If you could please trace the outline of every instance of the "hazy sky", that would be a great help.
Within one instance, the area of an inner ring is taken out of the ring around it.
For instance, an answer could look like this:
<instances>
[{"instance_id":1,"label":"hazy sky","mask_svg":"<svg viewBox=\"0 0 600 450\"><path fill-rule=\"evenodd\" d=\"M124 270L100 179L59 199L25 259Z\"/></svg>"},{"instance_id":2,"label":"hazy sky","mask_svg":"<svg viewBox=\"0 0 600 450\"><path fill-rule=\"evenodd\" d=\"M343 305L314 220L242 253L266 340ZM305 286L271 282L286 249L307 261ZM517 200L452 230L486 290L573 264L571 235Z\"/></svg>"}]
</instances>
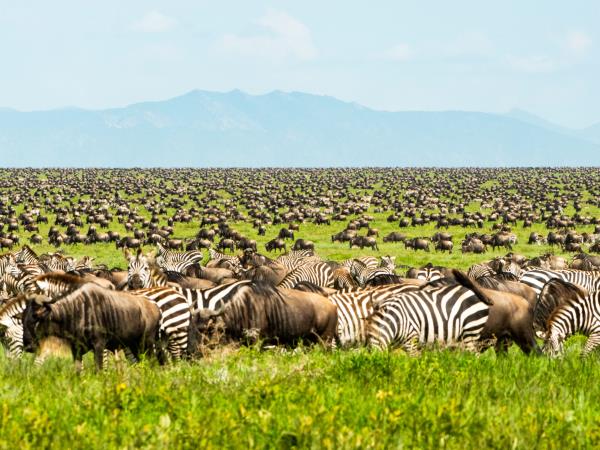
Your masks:
<instances>
[{"instance_id":1,"label":"hazy sky","mask_svg":"<svg viewBox=\"0 0 600 450\"><path fill-rule=\"evenodd\" d=\"M503 112L517 106L566 126L583 127L600 121L600 0L562 1L462 1L381 1L365 2L321 0L283 1L194 1L104 0L100 2L0 0L0 105L25 110L73 106L101 108L175 96L193 89L228 91L237 88L252 93L264 93L277 89L325 94L384 110L472 110Z\"/></svg>"}]
</instances>

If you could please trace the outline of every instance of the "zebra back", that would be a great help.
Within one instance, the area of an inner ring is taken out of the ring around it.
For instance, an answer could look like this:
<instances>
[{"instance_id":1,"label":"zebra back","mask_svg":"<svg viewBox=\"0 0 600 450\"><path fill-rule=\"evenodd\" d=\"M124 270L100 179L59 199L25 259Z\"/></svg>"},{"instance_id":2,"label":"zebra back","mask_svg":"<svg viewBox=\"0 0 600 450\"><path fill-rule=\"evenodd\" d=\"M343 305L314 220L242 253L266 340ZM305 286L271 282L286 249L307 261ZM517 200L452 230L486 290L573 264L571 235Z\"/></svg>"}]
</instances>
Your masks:
<instances>
[{"instance_id":1,"label":"zebra back","mask_svg":"<svg viewBox=\"0 0 600 450\"><path fill-rule=\"evenodd\" d=\"M188 268L193 265L202 261L203 257L202 252L195 250L179 252L168 249L165 249L159 242L157 255L155 259L156 264L162 271L177 272L183 274L185 274Z\"/></svg>"},{"instance_id":2,"label":"zebra back","mask_svg":"<svg viewBox=\"0 0 600 450\"><path fill-rule=\"evenodd\" d=\"M309 261L299 266L288 273L279 284L278 286L284 288L292 288L301 281L307 281L322 287L333 287L334 283L334 279L332 275L333 271L330 265L325 262L315 262Z\"/></svg>"},{"instance_id":3,"label":"zebra back","mask_svg":"<svg viewBox=\"0 0 600 450\"><path fill-rule=\"evenodd\" d=\"M559 279L579 286L590 292L594 292L600 289L600 271L585 271L572 269L558 270L533 269L523 273L519 279L519 281L533 288L538 296L546 283L553 279Z\"/></svg>"}]
</instances>

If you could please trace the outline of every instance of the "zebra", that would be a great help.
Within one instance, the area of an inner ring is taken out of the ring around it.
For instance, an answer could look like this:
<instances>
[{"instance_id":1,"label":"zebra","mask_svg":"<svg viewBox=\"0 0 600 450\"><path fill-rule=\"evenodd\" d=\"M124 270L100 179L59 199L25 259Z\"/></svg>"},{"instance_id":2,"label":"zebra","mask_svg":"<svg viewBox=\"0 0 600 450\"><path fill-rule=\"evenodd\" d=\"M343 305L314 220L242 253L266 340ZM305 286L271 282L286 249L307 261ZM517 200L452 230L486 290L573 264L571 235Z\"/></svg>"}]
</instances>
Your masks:
<instances>
[{"instance_id":1,"label":"zebra","mask_svg":"<svg viewBox=\"0 0 600 450\"><path fill-rule=\"evenodd\" d=\"M429 283L420 289L395 295L376 305L367 323L367 341L370 346L381 350L399 345L410 355L417 355L422 345L437 343L443 346L450 346L462 342L467 350L477 350L478 341L489 314L490 301L470 282L466 276L456 271L455 276L459 284L442 284L438 282Z\"/></svg>"},{"instance_id":2,"label":"zebra","mask_svg":"<svg viewBox=\"0 0 600 450\"><path fill-rule=\"evenodd\" d=\"M16 267L17 261L16 263L16 258L14 254L10 252L0 256L0 276L7 272L11 271L12 270Z\"/></svg>"},{"instance_id":3,"label":"zebra","mask_svg":"<svg viewBox=\"0 0 600 450\"><path fill-rule=\"evenodd\" d=\"M226 254L221 253L214 249L210 248L208 249L209 255L209 260L221 263L225 263L226 266L235 272L236 272L242 269L241 261L238 256L224 255Z\"/></svg>"},{"instance_id":4,"label":"zebra","mask_svg":"<svg viewBox=\"0 0 600 450\"><path fill-rule=\"evenodd\" d=\"M288 270L292 271L303 265L313 263L323 262L322 257L316 256L312 250L293 250L284 255L281 255L274 260Z\"/></svg>"},{"instance_id":5,"label":"zebra","mask_svg":"<svg viewBox=\"0 0 600 450\"><path fill-rule=\"evenodd\" d=\"M438 280L446 277L444 270L444 268L431 265L432 264L428 264L420 269L412 268L407 273L407 278L410 278L422 280L429 282Z\"/></svg>"},{"instance_id":6,"label":"zebra","mask_svg":"<svg viewBox=\"0 0 600 450\"><path fill-rule=\"evenodd\" d=\"M553 279L559 279L579 286L585 289L589 292L594 292L600 289L600 271L585 271L572 269L558 270L534 269L525 272L520 276L519 281L533 288L538 296L546 283Z\"/></svg>"},{"instance_id":7,"label":"zebra","mask_svg":"<svg viewBox=\"0 0 600 450\"><path fill-rule=\"evenodd\" d=\"M469 267L467 271L467 276L472 279L476 280L483 277L494 276L497 272L492 269L487 263L478 263Z\"/></svg>"},{"instance_id":8,"label":"zebra","mask_svg":"<svg viewBox=\"0 0 600 450\"><path fill-rule=\"evenodd\" d=\"M10 358L19 358L23 353L23 329L22 316L27 304L26 298L22 295L13 298L6 302L0 309L0 326L5 328L0 339L6 348L7 354Z\"/></svg>"},{"instance_id":9,"label":"zebra","mask_svg":"<svg viewBox=\"0 0 600 450\"><path fill-rule=\"evenodd\" d=\"M185 274L188 268L193 265L202 261L203 255L201 251L194 250L183 252L178 252L164 248L160 243L157 244L158 250L155 260L156 264L165 272L175 272Z\"/></svg>"},{"instance_id":10,"label":"zebra","mask_svg":"<svg viewBox=\"0 0 600 450\"><path fill-rule=\"evenodd\" d=\"M363 345L367 342L366 325L367 321L373 312L373 305L380 304L391 296L413 290L418 289L418 286L411 284L398 284L366 289L345 290L330 294L327 298L338 308L338 321L337 334L339 342L341 346Z\"/></svg>"},{"instance_id":11,"label":"zebra","mask_svg":"<svg viewBox=\"0 0 600 450\"><path fill-rule=\"evenodd\" d=\"M129 290L147 288L161 286L169 286L168 277L152 262L148 256L143 254L140 248L134 256L127 250L125 254L128 260L128 273L126 286L125 288Z\"/></svg>"},{"instance_id":12,"label":"zebra","mask_svg":"<svg viewBox=\"0 0 600 450\"><path fill-rule=\"evenodd\" d=\"M350 266L350 272L360 286L364 286L370 280L380 275L394 275L395 265L390 257L383 257L388 259L384 260L382 259L382 264L386 264L376 267L367 267L367 265L358 259L355 259Z\"/></svg>"},{"instance_id":13,"label":"zebra","mask_svg":"<svg viewBox=\"0 0 600 450\"><path fill-rule=\"evenodd\" d=\"M317 262L309 261L290 271L281 281L278 286L282 288L292 288L301 281L308 281L322 287L333 287L334 283L333 270L331 265L326 262Z\"/></svg>"},{"instance_id":14,"label":"zebra","mask_svg":"<svg viewBox=\"0 0 600 450\"><path fill-rule=\"evenodd\" d=\"M559 279L553 279L548 282L542 290L539 301L534 311L534 323L541 324L544 334L544 344L543 351L551 356L556 356L562 354L564 341L569 337L575 334L580 333L588 337L582 352L583 357L589 354L600 345L600 291L587 294L577 286Z\"/></svg>"},{"instance_id":15,"label":"zebra","mask_svg":"<svg viewBox=\"0 0 600 450\"><path fill-rule=\"evenodd\" d=\"M363 257L348 259L342 262L340 266L350 269L354 262L354 261L358 261L363 264L368 268L376 268L379 266L379 262L376 257L372 256L363 256Z\"/></svg>"},{"instance_id":16,"label":"zebra","mask_svg":"<svg viewBox=\"0 0 600 450\"><path fill-rule=\"evenodd\" d=\"M37 254L27 245L25 245L15 254L15 258L17 263L22 264L34 264L38 263L39 259Z\"/></svg>"}]
</instances>

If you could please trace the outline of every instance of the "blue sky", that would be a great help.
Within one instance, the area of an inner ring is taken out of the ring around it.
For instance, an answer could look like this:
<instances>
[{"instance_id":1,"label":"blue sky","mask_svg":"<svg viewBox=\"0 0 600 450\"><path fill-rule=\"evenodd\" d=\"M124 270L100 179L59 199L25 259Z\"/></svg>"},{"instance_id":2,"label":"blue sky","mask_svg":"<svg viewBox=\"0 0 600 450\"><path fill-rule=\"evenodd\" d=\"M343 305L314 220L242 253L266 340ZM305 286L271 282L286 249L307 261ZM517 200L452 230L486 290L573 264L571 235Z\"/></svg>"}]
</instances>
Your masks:
<instances>
[{"instance_id":1,"label":"blue sky","mask_svg":"<svg viewBox=\"0 0 600 450\"><path fill-rule=\"evenodd\" d=\"M26 110L74 106L101 108L175 96L193 89L226 91L237 88L257 95L277 89L325 94L384 110L469 110L504 112L517 106L563 125L578 128L600 122L600 2L595 0L571 2L542 0L489 2L475 1L388 1L366 2L340 1L140 1L136 0L91 2L69 1L0 1L0 106Z\"/></svg>"}]
</instances>

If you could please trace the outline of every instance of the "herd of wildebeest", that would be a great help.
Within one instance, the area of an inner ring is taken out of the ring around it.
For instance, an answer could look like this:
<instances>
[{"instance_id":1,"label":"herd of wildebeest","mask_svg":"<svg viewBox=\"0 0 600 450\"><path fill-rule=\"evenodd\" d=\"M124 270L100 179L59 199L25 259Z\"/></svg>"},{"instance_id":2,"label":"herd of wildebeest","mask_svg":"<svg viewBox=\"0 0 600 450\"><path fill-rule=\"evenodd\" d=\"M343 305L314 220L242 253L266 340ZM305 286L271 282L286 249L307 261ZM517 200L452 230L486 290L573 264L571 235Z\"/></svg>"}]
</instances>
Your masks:
<instances>
[{"instance_id":1,"label":"herd of wildebeest","mask_svg":"<svg viewBox=\"0 0 600 450\"><path fill-rule=\"evenodd\" d=\"M582 353L587 354L600 344L600 257L593 254L600 251L600 170L593 168L451 169L343 168L323 169L0 169L0 333L7 356L20 357L24 351L36 353L38 363L59 346L69 349L79 366L84 354L92 350L97 367L102 367L112 352L122 351L133 362L142 355L158 357L159 362L203 356L224 344L283 346L314 342L330 347L367 346L378 349L401 348L414 355L431 346L481 352L491 347L503 354L513 342L526 354L562 354L564 340L577 333L588 337ZM445 267L435 260L442 254L481 254L479 261L467 268ZM96 262L99 250L115 246L127 267L110 267ZM369 253L334 261L324 256L336 249L367 248ZM405 261L417 252L429 252L429 264L409 268ZM335 232L306 235L307 224ZM503 256L486 256L499 248ZM377 222L389 231L380 235Z\"/></svg>"}]
</instances>

